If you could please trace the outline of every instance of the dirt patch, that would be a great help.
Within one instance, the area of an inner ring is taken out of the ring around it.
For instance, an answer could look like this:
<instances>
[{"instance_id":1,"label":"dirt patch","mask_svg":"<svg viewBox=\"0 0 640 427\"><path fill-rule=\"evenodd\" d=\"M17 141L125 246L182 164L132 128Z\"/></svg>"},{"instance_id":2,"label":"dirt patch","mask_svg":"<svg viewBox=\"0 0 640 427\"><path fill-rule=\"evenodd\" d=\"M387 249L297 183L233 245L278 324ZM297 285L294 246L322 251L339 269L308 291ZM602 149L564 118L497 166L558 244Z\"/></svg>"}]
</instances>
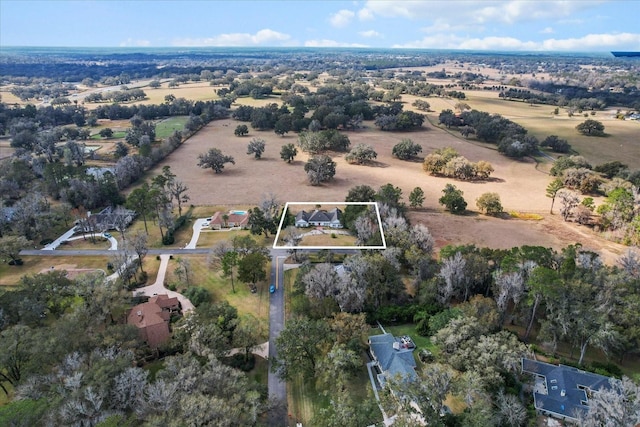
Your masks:
<instances>
[{"instance_id":1,"label":"dirt patch","mask_svg":"<svg viewBox=\"0 0 640 427\"><path fill-rule=\"evenodd\" d=\"M589 229L565 222L557 215L544 215L542 220L536 221L529 221L514 219L503 219L479 215L460 216L430 211L411 211L408 216L412 224L421 223L428 227L435 240L436 246L436 252L441 248L450 244L454 245L473 244L479 247L487 247L499 249L508 249L518 246L527 245L549 247L558 251L571 244L580 243L584 249L598 252L606 264L614 264L619 256L627 251L627 247L604 240Z\"/></svg>"},{"instance_id":2,"label":"dirt patch","mask_svg":"<svg viewBox=\"0 0 640 427\"><path fill-rule=\"evenodd\" d=\"M77 268L77 264L60 264L58 265L54 265L49 268L43 269L38 272L41 274L45 274L54 271L67 271L66 277L71 280L75 279L80 275L92 272L105 272L99 269L85 268Z\"/></svg>"}]
</instances>

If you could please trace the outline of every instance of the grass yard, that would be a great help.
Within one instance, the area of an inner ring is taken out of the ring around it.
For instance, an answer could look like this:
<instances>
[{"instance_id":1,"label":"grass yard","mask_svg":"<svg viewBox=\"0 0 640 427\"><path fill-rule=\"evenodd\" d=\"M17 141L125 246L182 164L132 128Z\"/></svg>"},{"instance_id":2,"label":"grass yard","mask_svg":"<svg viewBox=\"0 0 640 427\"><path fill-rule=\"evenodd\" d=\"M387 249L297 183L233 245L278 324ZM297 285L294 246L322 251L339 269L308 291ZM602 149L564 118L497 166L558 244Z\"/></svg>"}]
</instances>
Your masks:
<instances>
[{"instance_id":1,"label":"grass yard","mask_svg":"<svg viewBox=\"0 0 640 427\"><path fill-rule=\"evenodd\" d=\"M90 236L87 234L86 239L80 239L62 242L56 250L108 250L111 246L110 241L107 239L99 235L95 235L95 242L92 242ZM120 234L113 236L118 238Z\"/></svg>"},{"instance_id":2,"label":"grass yard","mask_svg":"<svg viewBox=\"0 0 640 427\"><path fill-rule=\"evenodd\" d=\"M351 235L336 234L326 231L327 234L309 235L303 237L299 245L303 250L305 246L328 246L351 247L356 247L356 237Z\"/></svg>"},{"instance_id":3,"label":"grass yard","mask_svg":"<svg viewBox=\"0 0 640 427\"><path fill-rule=\"evenodd\" d=\"M247 230L238 230L224 231L210 230L209 229L201 231L197 244L197 247L211 247L222 241L232 241L234 237L239 236L250 235L250 232Z\"/></svg>"},{"instance_id":4,"label":"grass yard","mask_svg":"<svg viewBox=\"0 0 640 427\"><path fill-rule=\"evenodd\" d=\"M259 282L257 286L258 292L254 294L250 292L249 287L234 277L235 294L232 290L231 279L222 276L220 267L210 267L207 255L188 255L188 259L191 263L190 281L193 286L199 286L208 290L212 296L212 301L216 302L225 300L231 305L237 308L239 316L246 316L251 315L258 319L263 325L268 325L269 309L269 299L268 282ZM174 271L177 266L178 256L169 261L165 284L180 283ZM269 328L265 326L264 331L266 340ZM179 285L178 292L185 286ZM266 268L271 268L268 263Z\"/></svg>"},{"instance_id":5,"label":"grass yard","mask_svg":"<svg viewBox=\"0 0 640 427\"><path fill-rule=\"evenodd\" d=\"M0 264L0 286L14 286L18 284L21 277L25 275L34 275L43 272L49 271L52 266L59 269L63 266L66 271L79 270L89 270L93 269L106 271L106 267L110 257L104 256L22 256L24 264L21 266L10 266L6 263Z\"/></svg>"},{"instance_id":6,"label":"grass yard","mask_svg":"<svg viewBox=\"0 0 640 427\"><path fill-rule=\"evenodd\" d=\"M167 138L172 135L173 135L174 131L182 131L189 118L188 116L175 116L162 120L156 124L156 139L163 139Z\"/></svg>"}]
</instances>

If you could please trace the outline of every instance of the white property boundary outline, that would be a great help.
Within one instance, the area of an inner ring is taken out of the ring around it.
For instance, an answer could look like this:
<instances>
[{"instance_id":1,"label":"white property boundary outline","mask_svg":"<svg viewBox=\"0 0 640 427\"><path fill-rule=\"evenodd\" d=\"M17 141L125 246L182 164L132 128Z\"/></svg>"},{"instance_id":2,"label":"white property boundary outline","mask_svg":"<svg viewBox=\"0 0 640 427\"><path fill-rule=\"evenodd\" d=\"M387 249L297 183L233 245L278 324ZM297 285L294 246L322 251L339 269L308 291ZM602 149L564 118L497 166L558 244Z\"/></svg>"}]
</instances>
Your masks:
<instances>
[{"instance_id":1,"label":"white property boundary outline","mask_svg":"<svg viewBox=\"0 0 640 427\"><path fill-rule=\"evenodd\" d=\"M279 226L274 240L273 249L296 249L300 250L351 249L387 249L386 241L383 230L381 218L377 202L286 202ZM382 241L382 246L280 246L277 244L287 212L290 205L361 205L374 206L377 218L379 230Z\"/></svg>"}]
</instances>

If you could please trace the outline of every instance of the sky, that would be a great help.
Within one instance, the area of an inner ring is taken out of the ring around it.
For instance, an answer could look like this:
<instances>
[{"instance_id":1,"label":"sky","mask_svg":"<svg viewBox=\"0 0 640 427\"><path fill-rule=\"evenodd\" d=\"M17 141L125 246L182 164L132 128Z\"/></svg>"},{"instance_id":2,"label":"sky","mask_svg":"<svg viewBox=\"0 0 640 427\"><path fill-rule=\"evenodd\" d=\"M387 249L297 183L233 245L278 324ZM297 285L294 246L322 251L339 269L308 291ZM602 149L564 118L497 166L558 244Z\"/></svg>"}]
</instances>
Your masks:
<instances>
[{"instance_id":1,"label":"sky","mask_svg":"<svg viewBox=\"0 0 640 427\"><path fill-rule=\"evenodd\" d=\"M452 49L515 51L546 51L591 52L617 50L640 51L640 0L609 1L605 0L523 0L501 1L486 0L358 1L307 0L271 1L183 1L157 0L135 1L96 0L70 1L0 0L0 46L119 47L196 47L217 46L250 47L350 47Z\"/></svg>"}]
</instances>

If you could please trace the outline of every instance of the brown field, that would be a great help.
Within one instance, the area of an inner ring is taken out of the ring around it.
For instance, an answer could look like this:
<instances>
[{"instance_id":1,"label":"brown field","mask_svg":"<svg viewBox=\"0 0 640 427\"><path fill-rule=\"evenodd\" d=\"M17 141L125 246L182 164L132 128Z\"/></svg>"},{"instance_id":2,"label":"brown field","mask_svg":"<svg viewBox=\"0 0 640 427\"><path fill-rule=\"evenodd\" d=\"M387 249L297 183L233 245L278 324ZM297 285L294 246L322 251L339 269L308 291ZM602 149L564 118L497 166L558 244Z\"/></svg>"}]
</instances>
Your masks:
<instances>
[{"instance_id":1,"label":"brown field","mask_svg":"<svg viewBox=\"0 0 640 427\"><path fill-rule=\"evenodd\" d=\"M27 275L34 275L46 271L50 271L52 266L56 269L60 270L64 269L68 271L73 270L85 271L94 270L105 269L109 260L107 256L54 256L56 257L22 256L24 264L21 266L10 266L4 262L0 264L0 286L14 286L19 283L20 277Z\"/></svg>"},{"instance_id":2,"label":"brown field","mask_svg":"<svg viewBox=\"0 0 640 427\"><path fill-rule=\"evenodd\" d=\"M155 174L166 164L190 189L191 203L198 205L222 205L231 207L258 203L264 194L273 193L283 202L342 201L351 187L364 184L377 188L387 183L401 187L405 202L412 188L419 186L425 191L425 209L411 214L414 222L424 222L432 231L437 240L443 243L474 243L480 246L511 247L526 244L547 246L559 249L571 243L580 242L586 247L601 251L605 260L612 262L626 249L598 237L587 228L562 223L557 216L547 216L550 200L545 195L545 189L551 178L532 160L515 161L502 156L498 152L426 124L424 130L403 134L381 132L368 123L365 129L348 133L352 146L361 142L373 145L378 153L377 162L372 166L351 165L344 161L344 153L333 153L337 166L336 178L329 183L319 186L311 186L307 182L303 166L308 155L300 153L292 164L285 163L278 157L281 144L298 141L294 135L279 137L272 132L251 131L249 137L237 137L232 134L237 122L232 120L224 120L211 123L155 168ZM465 182L430 176L423 172L421 162L405 162L391 157L391 148L403 138L409 138L423 145L423 155L443 146L452 146L471 161L488 160L496 169L490 180L482 182ZM462 189L470 210L475 210L475 200L485 192L499 192L505 211L541 214L546 218L541 221L504 220L480 216L455 216L444 213L437 201L446 183L451 183ZM217 174L197 167L197 156L212 147L220 148L223 152L235 158L236 165L227 164L222 174ZM253 136L265 139L267 146L263 159L256 160L246 154L246 145Z\"/></svg>"},{"instance_id":3,"label":"brown field","mask_svg":"<svg viewBox=\"0 0 640 427\"><path fill-rule=\"evenodd\" d=\"M367 128L348 133L352 146L362 142L373 145L378 154L377 162L371 166L350 165L344 159L344 153L333 153L337 166L336 176L331 182L318 186L309 186L303 166L308 156L301 152L293 163L287 164L278 157L281 145L298 141L294 134L280 137L271 132L251 131L249 137L236 137L232 134L237 122L229 119L210 123L201 131L186 142L166 160L155 168L155 174L165 165L170 165L173 171L190 189L191 203L198 205L228 205L257 204L263 195L272 191L281 201L313 202L317 201L336 202L342 201L351 187L364 184L377 188L389 182L401 188L405 199L414 187L420 186L425 192L425 207L438 208L437 200L446 183L452 183L463 190L471 209L476 198L488 190L500 193L503 205L508 210L545 212L550 201L544 196L544 189L550 180L548 175L537 170L532 160L517 161L506 158L495 151L481 147L426 124L424 130L402 134L382 132L375 129L371 123L366 124ZM391 157L391 148L403 138L410 138L423 146L423 154L445 146L452 146L472 161L489 160L496 169L492 177L488 182L465 182L430 176L423 172L421 162L406 162ZM197 155L215 147L221 149L223 153L234 156L236 165L227 164L222 174L214 174L212 170L205 170L197 167ZM262 159L256 160L246 154L246 145L252 137L260 137L266 140L266 150Z\"/></svg>"}]
</instances>

